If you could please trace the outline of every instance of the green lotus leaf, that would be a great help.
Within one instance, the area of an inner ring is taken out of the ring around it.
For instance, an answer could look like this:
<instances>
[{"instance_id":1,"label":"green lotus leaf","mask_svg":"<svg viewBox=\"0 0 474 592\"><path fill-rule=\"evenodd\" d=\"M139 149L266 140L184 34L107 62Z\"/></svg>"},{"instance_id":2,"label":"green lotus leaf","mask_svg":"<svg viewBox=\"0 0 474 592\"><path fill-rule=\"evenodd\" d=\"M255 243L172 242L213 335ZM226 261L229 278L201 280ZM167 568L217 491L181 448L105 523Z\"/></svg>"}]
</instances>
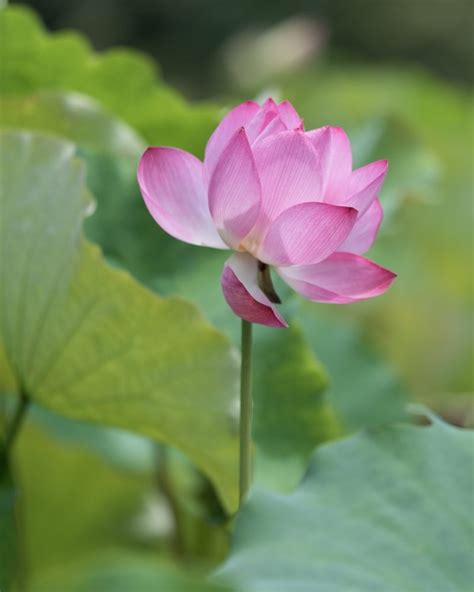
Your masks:
<instances>
[{"instance_id":1,"label":"green lotus leaf","mask_svg":"<svg viewBox=\"0 0 474 592\"><path fill-rule=\"evenodd\" d=\"M0 334L8 362L22 391L38 403L71 418L84 419L128 429L178 447L213 481L228 509L234 509L237 503L238 443L235 414L238 386L238 357L231 343L207 323L190 303L177 298L160 298L141 286L126 273L107 266L97 248L83 240L82 220L91 202L85 191L83 165L73 157L74 150L71 144L41 135L8 132L1 135L0 184L2 188L0 227Z\"/></svg>"},{"instance_id":2,"label":"green lotus leaf","mask_svg":"<svg viewBox=\"0 0 474 592\"><path fill-rule=\"evenodd\" d=\"M472 506L472 475L474 440L472 432L452 427L433 418L433 425L426 427L400 425L382 430L360 433L348 439L325 445L316 452L303 482L290 496L255 490L237 518L233 540L233 550L218 575L246 592L288 591L309 592L371 591L398 592L402 590L417 592L468 592L472 587L474 572L471 554L474 537Z\"/></svg>"}]
</instances>

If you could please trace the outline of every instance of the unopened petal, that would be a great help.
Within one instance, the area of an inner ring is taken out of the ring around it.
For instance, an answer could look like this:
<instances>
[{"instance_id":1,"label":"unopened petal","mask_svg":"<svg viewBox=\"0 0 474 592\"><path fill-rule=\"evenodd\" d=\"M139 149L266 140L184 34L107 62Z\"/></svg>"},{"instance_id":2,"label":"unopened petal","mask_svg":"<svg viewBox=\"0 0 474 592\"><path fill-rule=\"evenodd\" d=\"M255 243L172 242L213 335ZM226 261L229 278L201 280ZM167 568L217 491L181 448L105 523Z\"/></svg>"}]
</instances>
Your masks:
<instances>
[{"instance_id":1,"label":"unopened petal","mask_svg":"<svg viewBox=\"0 0 474 592\"><path fill-rule=\"evenodd\" d=\"M256 146L260 142L272 135L280 133L287 130L287 128L279 114L270 121L270 122L261 132L256 138L253 142L252 147Z\"/></svg>"},{"instance_id":2,"label":"unopened petal","mask_svg":"<svg viewBox=\"0 0 474 592\"><path fill-rule=\"evenodd\" d=\"M248 322L261 324L272 327L284 328L288 326L274 304L267 298L258 285L258 261L246 253L236 253L229 258L225 265L221 279L221 283L224 296L228 304L235 314Z\"/></svg>"},{"instance_id":3,"label":"unopened petal","mask_svg":"<svg viewBox=\"0 0 474 592\"><path fill-rule=\"evenodd\" d=\"M396 274L363 257L349 253L335 253L325 260L315 265L280 268L278 272L287 284L307 299L315 301L343 304L367 299L378 296L386 291L395 279Z\"/></svg>"},{"instance_id":4,"label":"unopened petal","mask_svg":"<svg viewBox=\"0 0 474 592\"><path fill-rule=\"evenodd\" d=\"M150 213L158 224L168 233L178 239L188 243L224 249L227 247L219 235L212 220L209 210L207 195L203 179L203 164L191 154L176 148L148 148L141 158L138 169L138 180L143 198Z\"/></svg>"},{"instance_id":5,"label":"unopened petal","mask_svg":"<svg viewBox=\"0 0 474 592\"><path fill-rule=\"evenodd\" d=\"M271 225L266 235L258 257L264 262L280 266L316 264L325 259L337 249L349 235L357 217L357 211L351 208L343 207L317 202L296 205L283 212Z\"/></svg>"},{"instance_id":6,"label":"unopened petal","mask_svg":"<svg viewBox=\"0 0 474 592\"><path fill-rule=\"evenodd\" d=\"M246 126L246 131L250 142L252 145L260 135L273 121L279 114L277 104L269 97L261 108L248 123Z\"/></svg>"},{"instance_id":7,"label":"unopened petal","mask_svg":"<svg viewBox=\"0 0 474 592\"><path fill-rule=\"evenodd\" d=\"M261 192L260 183L253 156L245 130L241 128L232 138L222 153L218 161L209 183L209 206L212 217L217 228L224 241L234 249L238 249L240 243L253 227L259 214L261 199Z\"/></svg>"}]
</instances>

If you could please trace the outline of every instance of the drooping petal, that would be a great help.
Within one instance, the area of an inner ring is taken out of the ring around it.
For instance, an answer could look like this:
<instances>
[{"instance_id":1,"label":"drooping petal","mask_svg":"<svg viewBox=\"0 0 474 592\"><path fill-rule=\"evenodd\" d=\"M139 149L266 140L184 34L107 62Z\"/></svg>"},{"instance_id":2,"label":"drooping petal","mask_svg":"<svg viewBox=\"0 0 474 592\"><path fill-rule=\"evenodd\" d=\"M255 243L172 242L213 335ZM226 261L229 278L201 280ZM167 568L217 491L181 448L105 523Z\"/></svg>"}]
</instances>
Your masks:
<instances>
[{"instance_id":1,"label":"drooping petal","mask_svg":"<svg viewBox=\"0 0 474 592\"><path fill-rule=\"evenodd\" d=\"M138 168L138 180L143 197L149 212L158 224L168 233L178 239L189 243L223 249L227 248L218 233L212 220L209 209L207 195L203 179L203 164L191 154L176 148L148 148L142 156Z\"/></svg>"},{"instance_id":2,"label":"drooping petal","mask_svg":"<svg viewBox=\"0 0 474 592\"><path fill-rule=\"evenodd\" d=\"M259 214L261 199L261 192L260 183L252 153L245 130L241 128L233 136L222 153L211 177L208 191L210 212L219 233L226 243L234 249L238 249L240 243L253 227Z\"/></svg>"},{"instance_id":3,"label":"drooping petal","mask_svg":"<svg viewBox=\"0 0 474 592\"><path fill-rule=\"evenodd\" d=\"M223 118L211 136L207 144L205 152L205 165L209 176L212 173L222 152L231 138L238 129L247 125L261 108L259 104L253 101L246 101L233 109Z\"/></svg>"},{"instance_id":4,"label":"drooping petal","mask_svg":"<svg viewBox=\"0 0 474 592\"><path fill-rule=\"evenodd\" d=\"M293 106L288 100L279 103L278 108L280 116L287 128L288 129L294 129L298 128L302 126L303 122L302 120Z\"/></svg>"},{"instance_id":5,"label":"drooping petal","mask_svg":"<svg viewBox=\"0 0 474 592\"><path fill-rule=\"evenodd\" d=\"M325 259L339 247L349 234L357 217L357 211L351 208L343 207L317 202L299 204L290 208L282 213L271 225L264 239L258 258L264 262L279 266L296 265L304 265L317 263Z\"/></svg>"},{"instance_id":6,"label":"drooping petal","mask_svg":"<svg viewBox=\"0 0 474 592\"><path fill-rule=\"evenodd\" d=\"M262 206L260 218L258 225L260 233L268 227L268 223L276 219L283 211L296 204L311 201L318 201L321 196L321 177L317 159L313 148L302 131L292 130L273 135L258 143L253 150L262 188Z\"/></svg>"},{"instance_id":7,"label":"drooping petal","mask_svg":"<svg viewBox=\"0 0 474 592\"><path fill-rule=\"evenodd\" d=\"M281 328L288 326L274 304L267 298L258 285L258 261L247 253L234 253L226 263L221 278L221 283L224 296L228 304L235 314L241 318L250 322Z\"/></svg>"},{"instance_id":8,"label":"drooping petal","mask_svg":"<svg viewBox=\"0 0 474 592\"><path fill-rule=\"evenodd\" d=\"M315 265L279 268L278 272L285 282L307 299L320 302L326 302L342 304L375 297L385 292L397 276L392 272L363 257L349 253L335 253L325 260Z\"/></svg>"},{"instance_id":9,"label":"drooping petal","mask_svg":"<svg viewBox=\"0 0 474 592\"><path fill-rule=\"evenodd\" d=\"M366 211L378 195L386 175L388 168L388 161L384 160L379 160L355 170L351 176L349 186L349 194L348 198L340 202L355 208L362 214Z\"/></svg>"},{"instance_id":10,"label":"drooping petal","mask_svg":"<svg viewBox=\"0 0 474 592\"><path fill-rule=\"evenodd\" d=\"M349 140L346 134L342 128L330 126L310 131L306 134L312 143L321 163L322 175L323 180L322 185L322 193L324 197L324 201L331 203L342 203L339 201L347 197L352 170L352 152Z\"/></svg>"},{"instance_id":11,"label":"drooping petal","mask_svg":"<svg viewBox=\"0 0 474 592\"><path fill-rule=\"evenodd\" d=\"M359 215L348 237L338 249L338 251L351 253L362 254L369 250L373 243L376 237L383 218L383 211L379 199L376 198L362 216Z\"/></svg>"}]
</instances>

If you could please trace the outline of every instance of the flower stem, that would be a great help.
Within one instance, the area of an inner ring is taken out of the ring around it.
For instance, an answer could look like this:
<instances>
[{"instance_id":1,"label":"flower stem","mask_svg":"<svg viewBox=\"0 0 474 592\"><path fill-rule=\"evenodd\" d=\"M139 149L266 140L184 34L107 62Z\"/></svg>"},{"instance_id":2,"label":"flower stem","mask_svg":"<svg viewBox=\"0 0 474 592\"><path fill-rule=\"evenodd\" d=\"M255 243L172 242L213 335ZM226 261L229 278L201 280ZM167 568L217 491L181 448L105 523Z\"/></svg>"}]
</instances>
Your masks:
<instances>
[{"instance_id":1,"label":"flower stem","mask_svg":"<svg viewBox=\"0 0 474 592\"><path fill-rule=\"evenodd\" d=\"M240 503L241 505L250 487L251 475L251 425L252 413L251 370L252 336L252 325L249 321L242 320L241 331L241 388L240 411Z\"/></svg>"}]
</instances>

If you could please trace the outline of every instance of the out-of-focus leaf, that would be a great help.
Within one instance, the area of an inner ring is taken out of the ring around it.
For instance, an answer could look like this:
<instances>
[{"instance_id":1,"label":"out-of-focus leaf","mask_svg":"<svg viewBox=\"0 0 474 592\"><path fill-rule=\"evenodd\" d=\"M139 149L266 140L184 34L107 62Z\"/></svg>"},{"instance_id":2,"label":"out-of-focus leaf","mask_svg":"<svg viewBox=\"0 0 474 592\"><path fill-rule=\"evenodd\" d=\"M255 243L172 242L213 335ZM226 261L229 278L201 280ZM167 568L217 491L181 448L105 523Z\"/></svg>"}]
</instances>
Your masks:
<instances>
[{"instance_id":1,"label":"out-of-focus leaf","mask_svg":"<svg viewBox=\"0 0 474 592\"><path fill-rule=\"evenodd\" d=\"M144 55L130 49L114 49L101 54L95 53L83 36L73 32L47 33L31 10L21 6L10 6L0 11L0 31L2 39L0 46L0 59L2 66L0 90L5 96L28 95L39 90L66 90L75 91L95 98L109 111L124 120L137 130L152 144L179 146L190 151L203 153L202 137L208 137L218 121L218 113L216 107L204 105L192 107L177 93L169 88L158 78L155 63Z\"/></svg>"},{"instance_id":2,"label":"out-of-focus leaf","mask_svg":"<svg viewBox=\"0 0 474 592\"><path fill-rule=\"evenodd\" d=\"M89 592L94 591L111 592L231 592L230 587L206 581L202 576L180 571L169 565L158 563L156 559L148 558L135 554L127 554L114 552L97 556L87 562L73 564L64 569L59 569L36 582L31 592L65 592Z\"/></svg>"},{"instance_id":3,"label":"out-of-focus leaf","mask_svg":"<svg viewBox=\"0 0 474 592\"><path fill-rule=\"evenodd\" d=\"M139 475L114 468L111 464L77 443L58 438L40 427L36 421L30 420L23 427L14 452L14 457L18 486L22 493L21 508L24 519L24 531L23 536L29 576L34 581L39 574L46 573L52 568L88 557L92 557L100 550L113 547L132 548L136 542L131 535L132 520L139 511L146 495L152 488L152 475Z\"/></svg>"},{"instance_id":4,"label":"out-of-focus leaf","mask_svg":"<svg viewBox=\"0 0 474 592\"><path fill-rule=\"evenodd\" d=\"M369 590L439 592L470 590L474 575L471 554L474 534L472 499L473 434L434 420L434 425L425 428L402 425L371 433L365 432L343 441L326 445L316 452L305 479L293 494L283 495L258 490L253 493L237 519L231 556L220 571L220 578L228 579L247 592L264 592L282 590L338 592L342 590L365 592Z\"/></svg>"},{"instance_id":5,"label":"out-of-focus leaf","mask_svg":"<svg viewBox=\"0 0 474 592\"><path fill-rule=\"evenodd\" d=\"M72 159L72 145L60 141L27 134L6 133L2 137L1 181L2 199L0 272L2 276L0 299L1 336L11 365L29 396L39 403L71 418L86 419L129 429L171 444L181 449L212 479L229 510L237 503L237 437L235 423L235 404L238 387L238 361L234 349L227 340L204 321L192 305L177 299L160 299L139 285L129 275L106 266L98 251L80 237L85 204L82 166Z\"/></svg>"},{"instance_id":6,"label":"out-of-focus leaf","mask_svg":"<svg viewBox=\"0 0 474 592\"><path fill-rule=\"evenodd\" d=\"M455 403L456 395L472 391L471 314L473 296L471 276L465 271L471 267L473 169L472 164L472 129L468 122L473 121L473 104L468 92L455 88L420 71L335 64L324 68L310 69L292 77L283 84L285 97L293 100L309 128L329 123L345 127L355 144L357 165L378 158L389 158L390 165L385 188L381 192L381 203L393 214L382 225L380 235L370 256L395 271L400 276L386 295L371 302L350 307L351 314L365 320L377 349L400 370L411 391L424 402L439 401L441 395Z\"/></svg>"},{"instance_id":7,"label":"out-of-focus leaf","mask_svg":"<svg viewBox=\"0 0 474 592\"><path fill-rule=\"evenodd\" d=\"M369 162L384 158L389 159L389 172L383 186L381 194L384 208L384 225L381 232L390 230L390 220L408 200L416 199L429 202L433 200L436 185L440 178L440 160L426 142L400 116L389 116L370 119L351 133L353 152L355 160L354 167L362 166Z\"/></svg>"},{"instance_id":8,"label":"out-of-focus leaf","mask_svg":"<svg viewBox=\"0 0 474 592\"><path fill-rule=\"evenodd\" d=\"M329 374L329 397L345 427L351 431L366 427L377 426L395 421L403 417L407 394L395 372L369 345L361 330L354 321L331 314L326 307L302 301L298 308L297 317L300 321L305 336L317 356L324 364Z\"/></svg>"},{"instance_id":9,"label":"out-of-focus leaf","mask_svg":"<svg viewBox=\"0 0 474 592\"><path fill-rule=\"evenodd\" d=\"M5 128L37 130L51 132L64 137L81 146L92 148L98 151L137 158L140 153L144 148L144 142L130 127L108 114L93 100L77 93L64 93L43 91L24 97L6 95L1 99L0 120L0 127Z\"/></svg>"},{"instance_id":10,"label":"out-of-focus leaf","mask_svg":"<svg viewBox=\"0 0 474 592\"><path fill-rule=\"evenodd\" d=\"M189 560L190 566L196 563L203 568L213 566L224 558L229 539L222 521L212 523L202 512L198 515L188 507L180 507L184 495L192 496L195 504L200 490L185 491L181 475L179 483L174 480L177 465L174 459L181 458L180 466L186 469L186 477L192 475L197 484L202 484L203 478L183 455L174 450L166 469L156 451L157 445L117 429L97 426L65 418L32 405L28 415L29 421L23 426L14 457L19 486L23 493L21 507L24 522L28 575L33 591L50 580L49 576L59 572L58 589L69 590L79 573L78 564L83 564L87 574L90 570L87 562L114 549L142 554L165 555L171 550L178 556ZM161 477L164 470L174 473L172 482L169 478L166 488ZM87 493L78 496L76 492L86 487ZM179 548L173 544L179 539Z\"/></svg>"},{"instance_id":11,"label":"out-of-focus leaf","mask_svg":"<svg viewBox=\"0 0 474 592\"><path fill-rule=\"evenodd\" d=\"M0 590L3 592L9 592L13 583L18 562L17 557L17 526L15 514L16 498L16 490L10 475L8 472L4 475L0 475ZM2 443L0 439L0 453L1 451Z\"/></svg>"},{"instance_id":12,"label":"out-of-focus leaf","mask_svg":"<svg viewBox=\"0 0 474 592\"><path fill-rule=\"evenodd\" d=\"M253 433L258 448L255 467L257 483L279 490L288 490L295 486L304 472L306 463L315 446L334 438L341 433L340 423L334 408L326 396L327 382L326 372L311 350L298 323L293 319L290 328L285 331L272 332L258 327L255 332L254 367L254 418Z\"/></svg>"}]
</instances>

